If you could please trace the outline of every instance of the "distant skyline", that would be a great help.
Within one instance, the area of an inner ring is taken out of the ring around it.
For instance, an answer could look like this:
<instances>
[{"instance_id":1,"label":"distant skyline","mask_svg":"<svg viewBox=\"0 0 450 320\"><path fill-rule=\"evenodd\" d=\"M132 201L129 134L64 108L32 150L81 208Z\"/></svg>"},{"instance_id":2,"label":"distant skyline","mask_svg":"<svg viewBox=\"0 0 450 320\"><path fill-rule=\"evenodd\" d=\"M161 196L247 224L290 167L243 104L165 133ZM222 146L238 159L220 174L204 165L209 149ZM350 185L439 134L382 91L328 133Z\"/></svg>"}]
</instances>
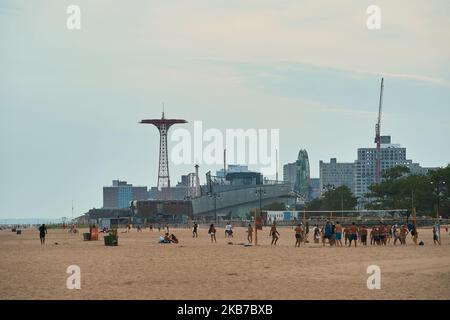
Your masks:
<instances>
[{"instance_id":1,"label":"distant skyline","mask_svg":"<svg viewBox=\"0 0 450 320\"><path fill-rule=\"evenodd\" d=\"M448 40L450 3L446 0L424 1L376 1L382 12L382 30L368 30L366 9L373 1L355 0L327 1L224 0L162 1L76 0L44 1L1 0L0 7L0 145L2 152L0 163L0 218L51 218L70 217L73 199L76 217L102 204L102 187L119 178L135 185L157 186L159 134L155 128L138 124L139 120L160 117L164 101L166 117L186 119L189 123L181 127L191 130L195 120L202 120L205 128L227 129L242 128L280 129L279 176L281 180L283 164L295 161L300 148L308 150L312 177L319 177L319 160L335 158L340 162L353 162L357 157L357 147L374 147L380 79L385 78L382 135L392 135L392 142L407 148L407 158L426 167L446 166L450 161L450 44ZM69 31L66 27L66 7L73 4L81 7L81 30ZM171 184L175 185L181 175L193 171L193 165L174 166L170 164ZM218 171L222 166L200 166L202 182L206 171Z\"/></svg>"}]
</instances>

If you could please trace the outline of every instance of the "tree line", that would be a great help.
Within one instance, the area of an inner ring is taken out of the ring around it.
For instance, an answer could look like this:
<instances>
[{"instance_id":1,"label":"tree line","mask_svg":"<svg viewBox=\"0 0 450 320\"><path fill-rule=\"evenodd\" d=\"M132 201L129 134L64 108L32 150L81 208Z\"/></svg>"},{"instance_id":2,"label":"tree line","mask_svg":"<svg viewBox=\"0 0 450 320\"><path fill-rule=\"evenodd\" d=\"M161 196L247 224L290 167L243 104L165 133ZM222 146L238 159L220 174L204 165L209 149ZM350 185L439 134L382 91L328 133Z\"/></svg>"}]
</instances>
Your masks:
<instances>
[{"instance_id":1,"label":"tree line","mask_svg":"<svg viewBox=\"0 0 450 320\"><path fill-rule=\"evenodd\" d=\"M380 210L401 209L410 209L415 207L418 213L422 215L427 215L436 216L437 208L442 217L448 218L450 214L450 195L449 191L450 177L450 164L445 167L431 170L425 175L412 174L407 166L399 166L391 168L383 172L383 178L381 183L370 185L368 193L364 196L368 201L365 206L366 209ZM320 198L309 201L306 205L306 210L354 210L357 205L357 199L347 186L343 186L335 188L331 186L327 186L325 191Z\"/></svg>"}]
</instances>

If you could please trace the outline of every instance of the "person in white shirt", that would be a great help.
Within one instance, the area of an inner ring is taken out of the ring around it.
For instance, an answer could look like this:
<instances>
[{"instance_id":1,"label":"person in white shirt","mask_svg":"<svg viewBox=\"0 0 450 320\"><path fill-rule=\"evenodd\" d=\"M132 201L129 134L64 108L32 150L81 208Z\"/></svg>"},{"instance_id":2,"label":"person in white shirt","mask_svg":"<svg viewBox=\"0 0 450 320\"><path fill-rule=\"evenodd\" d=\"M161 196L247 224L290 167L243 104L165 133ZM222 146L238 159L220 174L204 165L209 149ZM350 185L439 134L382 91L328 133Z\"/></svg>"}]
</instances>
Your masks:
<instances>
[{"instance_id":1,"label":"person in white shirt","mask_svg":"<svg viewBox=\"0 0 450 320\"><path fill-rule=\"evenodd\" d=\"M230 222L226 225L225 230L225 237L233 237L233 235L232 226Z\"/></svg>"}]
</instances>

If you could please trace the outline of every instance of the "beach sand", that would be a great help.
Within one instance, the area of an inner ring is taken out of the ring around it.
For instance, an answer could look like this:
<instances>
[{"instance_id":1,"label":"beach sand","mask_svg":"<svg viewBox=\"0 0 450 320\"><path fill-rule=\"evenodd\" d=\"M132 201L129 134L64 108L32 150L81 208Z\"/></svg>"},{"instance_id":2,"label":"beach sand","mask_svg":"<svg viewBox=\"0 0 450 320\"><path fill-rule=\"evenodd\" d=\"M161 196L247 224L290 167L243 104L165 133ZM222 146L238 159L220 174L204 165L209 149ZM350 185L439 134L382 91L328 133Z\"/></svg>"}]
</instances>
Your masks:
<instances>
[{"instance_id":1,"label":"beach sand","mask_svg":"<svg viewBox=\"0 0 450 320\"><path fill-rule=\"evenodd\" d=\"M147 229L140 232L123 233L119 230L119 247L106 247L101 233L98 241L82 241L82 230L76 235L70 234L65 230L49 230L45 246L40 244L38 230L26 230L20 235L4 230L0 232L0 299L227 299L295 299L450 299L450 236L442 229L443 244L439 248L433 245L431 228L418 231L426 246L414 246L409 236L407 246L393 246L392 242L387 247L367 246L337 248L310 243L300 248L294 248L294 231L290 228L278 228L281 234L277 247L270 247L269 228L258 232L259 246L245 247L238 244L247 242L245 228L235 228L235 238L225 239L223 229L218 229L216 244L211 244L206 228L199 228L199 238L193 238L190 229L177 229L171 230L180 240L180 244L158 244L159 232ZM78 265L81 269L81 290L69 290L66 286L67 275L66 270L69 265ZM369 290L366 285L369 275L366 268L374 264L381 268L381 290Z\"/></svg>"}]
</instances>

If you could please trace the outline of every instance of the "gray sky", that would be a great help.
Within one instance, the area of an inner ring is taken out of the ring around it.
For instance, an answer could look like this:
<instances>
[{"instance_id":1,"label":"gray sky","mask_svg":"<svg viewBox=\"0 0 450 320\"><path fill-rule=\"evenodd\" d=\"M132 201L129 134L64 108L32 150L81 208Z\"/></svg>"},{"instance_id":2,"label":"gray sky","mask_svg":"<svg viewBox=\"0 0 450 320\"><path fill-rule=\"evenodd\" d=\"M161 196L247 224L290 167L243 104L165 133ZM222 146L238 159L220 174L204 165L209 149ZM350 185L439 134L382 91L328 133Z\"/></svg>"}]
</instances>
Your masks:
<instances>
[{"instance_id":1,"label":"gray sky","mask_svg":"<svg viewBox=\"0 0 450 320\"><path fill-rule=\"evenodd\" d=\"M0 0L0 87L1 155L0 218L55 217L70 216L72 198L75 203L76 216L102 204L102 187L118 177L134 184L151 186L156 184L159 138L156 129L137 124L141 119L160 117L161 102L165 101L167 117L184 118L190 122L183 127L191 129L194 120L202 120L204 128L280 128L280 175L283 163L295 161L299 149L306 149L310 157L312 176L318 177L318 161L336 157L341 161L354 161L358 147L373 146L380 78L385 76L385 90L382 132L393 136L393 142L407 147L407 157L424 166L443 166L449 162L450 110L450 1L377 1L382 13L382 30L368 30L366 9L373 1L352 0L328 1L231 0L155 1ZM71 3L81 7L81 30L69 31L66 27L66 9ZM170 170L173 184L193 166L172 166ZM206 171L220 168L202 166L202 178Z\"/></svg>"}]
</instances>

